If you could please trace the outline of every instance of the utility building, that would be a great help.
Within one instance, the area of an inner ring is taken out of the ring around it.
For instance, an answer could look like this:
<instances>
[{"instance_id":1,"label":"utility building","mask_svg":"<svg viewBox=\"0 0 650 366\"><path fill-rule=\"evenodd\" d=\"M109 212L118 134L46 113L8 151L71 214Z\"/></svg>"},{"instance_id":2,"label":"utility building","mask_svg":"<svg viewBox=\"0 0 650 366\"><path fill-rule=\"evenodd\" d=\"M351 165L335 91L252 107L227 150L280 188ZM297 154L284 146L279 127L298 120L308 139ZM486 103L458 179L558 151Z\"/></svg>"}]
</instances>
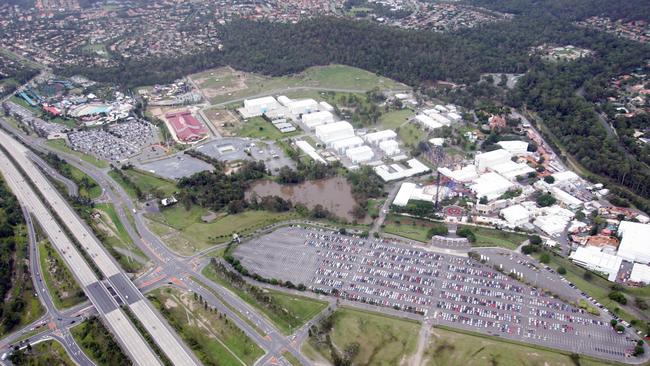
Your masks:
<instances>
[{"instance_id":1,"label":"utility building","mask_svg":"<svg viewBox=\"0 0 650 366\"><path fill-rule=\"evenodd\" d=\"M353 126L349 123L345 121L341 121L328 124L321 125L315 127L315 133L317 138L327 145L330 146L332 142L343 139L348 138L355 136Z\"/></svg>"}]
</instances>

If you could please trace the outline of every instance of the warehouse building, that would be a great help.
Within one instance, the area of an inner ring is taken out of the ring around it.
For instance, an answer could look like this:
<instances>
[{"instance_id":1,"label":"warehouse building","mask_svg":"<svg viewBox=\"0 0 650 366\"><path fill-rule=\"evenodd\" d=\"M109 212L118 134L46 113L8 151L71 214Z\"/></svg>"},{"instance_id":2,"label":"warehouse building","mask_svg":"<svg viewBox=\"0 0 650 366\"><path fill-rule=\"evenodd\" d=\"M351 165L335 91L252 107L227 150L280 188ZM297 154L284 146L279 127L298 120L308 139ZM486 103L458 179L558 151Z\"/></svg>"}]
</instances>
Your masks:
<instances>
[{"instance_id":1,"label":"warehouse building","mask_svg":"<svg viewBox=\"0 0 650 366\"><path fill-rule=\"evenodd\" d=\"M319 110L319 105L315 100L311 99L305 99L301 100L291 101L287 106L287 107L294 116L298 116L304 114L315 112Z\"/></svg>"},{"instance_id":2,"label":"warehouse building","mask_svg":"<svg viewBox=\"0 0 650 366\"><path fill-rule=\"evenodd\" d=\"M374 156L372 149L368 146L364 145L346 150L346 156L355 164L363 163L371 160Z\"/></svg>"},{"instance_id":3,"label":"warehouse building","mask_svg":"<svg viewBox=\"0 0 650 366\"><path fill-rule=\"evenodd\" d=\"M508 179L513 180L519 176L523 176L535 171L532 167L529 166L525 163L516 163L511 160L509 160L502 163L497 164L490 167L489 170L496 172Z\"/></svg>"},{"instance_id":4,"label":"warehouse building","mask_svg":"<svg viewBox=\"0 0 650 366\"><path fill-rule=\"evenodd\" d=\"M496 144L502 147L501 148L515 155L522 155L528 153L528 143L524 141L500 141Z\"/></svg>"},{"instance_id":5,"label":"warehouse building","mask_svg":"<svg viewBox=\"0 0 650 366\"><path fill-rule=\"evenodd\" d=\"M486 197L488 201L490 201L498 198L510 189L516 186L515 184L498 174L493 172L489 172L481 175L474 180L474 184L469 187L475 193L478 198Z\"/></svg>"},{"instance_id":6,"label":"warehouse building","mask_svg":"<svg viewBox=\"0 0 650 366\"><path fill-rule=\"evenodd\" d=\"M547 207L540 210L541 216L538 216L533 223L537 227L548 235L558 235L565 230L574 216L574 213L557 205L552 205L554 206Z\"/></svg>"},{"instance_id":7,"label":"warehouse building","mask_svg":"<svg viewBox=\"0 0 650 366\"><path fill-rule=\"evenodd\" d=\"M493 151L477 154L474 162L478 172L483 172L490 168L503 163L512 162L512 154L507 151L503 149L499 149Z\"/></svg>"},{"instance_id":8,"label":"warehouse building","mask_svg":"<svg viewBox=\"0 0 650 366\"><path fill-rule=\"evenodd\" d=\"M296 143L297 147L311 158L316 162L324 164L328 164L327 163L317 152L312 145L307 142L308 141L298 140L300 141L296 141Z\"/></svg>"},{"instance_id":9,"label":"warehouse building","mask_svg":"<svg viewBox=\"0 0 650 366\"><path fill-rule=\"evenodd\" d=\"M579 247L568 257L576 263L597 272L608 274L608 281L615 281L621 265L622 263L622 259L616 255L603 251L597 247L590 246L586 247Z\"/></svg>"},{"instance_id":10,"label":"warehouse building","mask_svg":"<svg viewBox=\"0 0 650 366\"><path fill-rule=\"evenodd\" d=\"M650 284L650 266L643 264L635 263L630 274L630 278L629 279L631 282L643 284Z\"/></svg>"},{"instance_id":11,"label":"warehouse building","mask_svg":"<svg viewBox=\"0 0 650 366\"><path fill-rule=\"evenodd\" d=\"M400 153L399 145L397 141L395 140L385 140L387 141L382 141L379 143L379 147L385 155L390 156L395 155Z\"/></svg>"},{"instance_id":12,"label":"warehouse building","mask_svg":"<svg viewBox=\"0 0 650 366\"><path fill-rule=\"evenodd\" d=\"M393 205L402 207L407 205L412 195L412 194L416 187L416 183L407 182L403 182L401 185L399 190L393 201Z\"/></svg>"},{"instance_id":13,"label":"warehouse building","mask_svg":"<svg viewBox=\"0 0 650 366\"><path fill-rule=\"evenodd\" d=\"M406 168L400 164L382 165L376 166L374 170L383 180L387 182L401 179L409 177L428 172L430 169L425 165L418 160L414 158L407 161L408 168Z\"/></svg>"},{"instance_id":14,"label":"warehouse building","mask_svg":"<svg viewBox=\"0 0 650 366\"><path fill-rule=\"evenodd\" d=\"M531 212L522 205L517 204L503 209L500 212L501 215L511 228L520 227L526 225L530 220L531 216Z\"/></svg>"},{"instance_id":15,"label":"warehouse building","mask_svg":"<svg viewBox=\"0 0 650 366\"><path fill-rule=\"evenodd\" d=\"M478 174L475 165L470 164L466 166L459 169L453 171L446 167L438 168L438 172L447 177L457 182L465 183L470 182L478 178Z\"/></svg>"},{"instance_id":16,"label":"warehouse building","mask_svg":"<svg viewBox=\"0 0 650 366\"><path fill-rule=\"evenodd\" d=\"M393 130L383 130L378 132L370 133L366 134L363 138L370 144L374 145L378 145L380 142L394 139L398 136L397 135Z\"/></svg>"},{"instance_id":17,"label":"warehouse building","mask_svg":"<svg viewBox=\"0 0 650 366\"><path fill-rule=\"evenodd\" d=\"M650 225L628 221L621 221L621 222L618 228L618 234L621 238L621 242L618 251L618 255L624 259L633 262L637 262L646 264L650 263L650 234Z\"/></svg>"},{"instance_id":18,"label":"warehouse building","mask_svg":"<svg viewBox=\"0 0 650 366\"><path fill-rule=\"evenodd\" d=\"M334 122L334 116L331 112L327 111L320 111L312 113L303 114L301 118L303 124L309 129L313 129L317 126Z\"/></svg>"},{"instance_id":19,"label":"warehouse building","mask_svg":"<svg viewBox=\"0 0 650 366\"><path fill-rule=\"evenodd\" d=\"M434 130L443 127L443 124L440 123L435 120L431 117L423 114L419 114L415 116L415 121L421 125L423 129L430 130Z\"/></svg>"},{"instance_id":20,"label":"warehouse building","mask_svg":"<svg viewBox=\"0 0 650 366\"><path fill-rule=\"evenodd\" d=\"M239 110L243 117L248 118L257 116L261 116L263 114L268 111L274 110L280 107L280 105L273 96L268 96L260 98L252 99L248 99L244 101L244 108Z\"/></svg>"},{"instance_id":21,"label":"warehouse building","mask_svg":"<svg viewBox=\"0 0 650 366\"><path fill-rule=\"evenodd\" d=\"M343 154L349 149L362 146L364 143L363 139L357 136L353 136L346 138L342 139L333 141L330 145L331 148L335 150L340 154Z\"/></svg>"},{"instance_id":22,"label":"warehouse building","mask_svg":"<svg viewBox=\"0 0 650 366\"><path fill-rule=\"evenodd\" d=\"M315 136L328 146L334 141L351 137L355 136L353 128L351 124L345 121L341 121L315 127Z\"/></svg>"}]
</instances>

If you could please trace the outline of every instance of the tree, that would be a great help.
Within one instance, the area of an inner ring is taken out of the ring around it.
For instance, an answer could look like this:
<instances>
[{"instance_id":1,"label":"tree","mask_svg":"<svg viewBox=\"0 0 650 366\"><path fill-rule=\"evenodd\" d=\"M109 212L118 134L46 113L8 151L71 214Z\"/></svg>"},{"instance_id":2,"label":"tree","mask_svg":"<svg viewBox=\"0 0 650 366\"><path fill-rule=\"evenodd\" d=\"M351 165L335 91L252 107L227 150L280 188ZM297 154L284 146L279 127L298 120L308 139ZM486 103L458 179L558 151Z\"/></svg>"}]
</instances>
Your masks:
<instances>
[{"instance_id":1,"label":"tree","mask_svg":"<svg viewBox=\"0 0 650 366\"><path fill-rule=\"evenodd\" d=\"M536 199L536 203L541 207L547 207L552 205L556 203L556 199L551 195L547 193L543 193L543 194L538 195Z\"/></svg>"},{"instance_id":2,"label":"tree","mask_svg":"<svg viewBox=\"0 0 650 366\"><path fill-rule=\"evenodd\" d=\"M555 178L553 176L549 175L548 175L543 178L546 183L551 184L555 182Z\"/></svg>"},{"instance_id":3,"label":"tree","mask_svg":"<svg viewBox=\"0 0 650 366\"><path fill-rule=\"evenodd\" d=\"M550 263L550 256L547 252L543 252L540 256L539 262L546 264Z\"/></svg>"},{"instance_id":4,"label":"tree","mask_svg":"<svg viewBox=\"0 0 650 366\"><path fill-rule=\"evenodd\" d=\"M474 233L470 228L466 227L462 227L457 230L457 235L466 238L470 243L474 243L476 241L476 237Z\"/></svg>"},{"instance_id":5,"label":"tree","mask_svg":"<svg viewBox=\"0 0 650 366\"><path fill-rule=\"evenodd\" d=\"M538 245L542 244L542 240L540 236L538 235L531 235L529 238L529 240L530 244L537 245Z\"/></svg>"},{"instance_id":6,"label":"tree","mask_svg":"<svg viewBox=\"0 0 650 366\"><path fill-rule=\"evenodd\" d=\"M618 291L613 291L608 294L608 298L617 302L623 305L626 305L627 303L627 299L622 292Z\"/></svg>"},{"instance_id":7,"label":"tree","mask_svg":"<svg viewBox=\"0 0 650 366\"><path fill-rule=\"evenodd\" d=\"M562 266L561 266L557 268L557 273L561 275L565 275L567 272L567 270Z\"/></svg>"},{"instance_id":8,"label":"tree","mask_svg":"<svg viewBox=\"0 0 650 366\"><path fill-rule=\"evenodd\" d=\"M448 234L448 228L444 225L438 224L436 224L430 228L427 233L427 237L430 238L437 235L444 236Z\"/></svg>"},{"instance_id":9,"label":"tree","mask_svg":"<svg viewBox=\"0 0 650 366\"><path fill-rule=\"evenodd\" d=\"M488 198L486 196L482 196L479 201L480 204L487 204L488 202Z\"/></svg>"}]
</instances>

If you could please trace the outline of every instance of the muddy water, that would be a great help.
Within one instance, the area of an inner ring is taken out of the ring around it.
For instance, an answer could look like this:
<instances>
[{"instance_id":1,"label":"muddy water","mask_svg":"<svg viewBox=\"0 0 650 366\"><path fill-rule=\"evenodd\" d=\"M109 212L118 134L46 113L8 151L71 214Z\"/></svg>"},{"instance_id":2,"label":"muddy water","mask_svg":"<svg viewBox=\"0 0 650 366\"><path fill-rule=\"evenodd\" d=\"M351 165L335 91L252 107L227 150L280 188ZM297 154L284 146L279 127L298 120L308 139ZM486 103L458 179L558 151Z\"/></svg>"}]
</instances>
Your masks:
<instances>
[{"instance_id":1,"label":"muddy water","mask_svg":"<svg viewBox=\"0 0 650 366\"><path fill-rule=\"evenodd\" d=\"M329 179L310 181L295 185L282 185L272 181L266 180L255 183L246 193L246 197L249 199L254 192L258 197L273 196L279 196L294 203L302 203L310 209L319 204L331 212L338 217L351 221L355 220L351 213L356 203L352 194L350 185L345 178L339 177L335 177Z\"/></svg>"}]
</instances>

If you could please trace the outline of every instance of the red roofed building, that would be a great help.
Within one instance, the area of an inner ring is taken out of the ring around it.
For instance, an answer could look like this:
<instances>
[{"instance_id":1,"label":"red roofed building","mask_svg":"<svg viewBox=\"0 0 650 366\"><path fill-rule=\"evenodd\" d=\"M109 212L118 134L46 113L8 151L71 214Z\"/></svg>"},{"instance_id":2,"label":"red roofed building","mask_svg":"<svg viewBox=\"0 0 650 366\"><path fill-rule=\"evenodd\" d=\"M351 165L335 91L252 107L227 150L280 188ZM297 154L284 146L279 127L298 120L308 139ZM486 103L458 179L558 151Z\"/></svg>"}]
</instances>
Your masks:
<instances>
[{"instance_id":1,"label":"red roofed building","mask_svg":"<svg viewBox=\"0 0 650 366\"><path fill-rule=\"evenodd\" d=\"M183 142L194 142L202 139L206 137L208 133L207 128L192 115L190 111L181 111L183 112L170 113L165 116L173 128L178 139Z\"/></svg>"},{"instance_id":2,"label":"red roofed building","mask_svg":"<svg viewBox=\"0 0 650 366\"><path fill-rule=\"evenodd\" d=\"M43 106L42 107L45 112L53 116L57 116L61 114L61 111L55 107L51 105L47 104L43 104Z\"/></svg>"}]
</instances>

